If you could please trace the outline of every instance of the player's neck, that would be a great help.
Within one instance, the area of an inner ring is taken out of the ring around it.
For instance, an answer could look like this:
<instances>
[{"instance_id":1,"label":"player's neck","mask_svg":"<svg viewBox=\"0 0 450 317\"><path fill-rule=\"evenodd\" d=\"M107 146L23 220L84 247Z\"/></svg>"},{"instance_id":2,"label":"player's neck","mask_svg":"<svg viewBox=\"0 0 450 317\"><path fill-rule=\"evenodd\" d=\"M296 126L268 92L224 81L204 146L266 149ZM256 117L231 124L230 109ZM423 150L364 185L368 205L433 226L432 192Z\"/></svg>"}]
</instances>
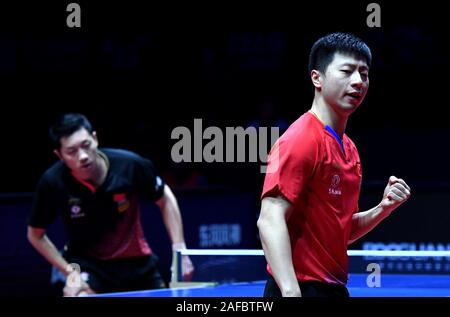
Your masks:
<instances>
[{"instance_id":1,"label":"player's neck","mask_svg":"<svg viewBox=\"0 0 450 317\"><path fill-rule=\"evenodd\" d=\"M96 158L95 167L90 176L86 181L91 184L94 188L97 188L101 186L104 182L106 178L108 170L108 163L104 157L99 153Z\"/></svg>"},{"instance_id":2,"label":"player's neck","mask_svg":"<svg viewBox=\"0 0 450 317\"><path fill-rule=\"evenodd\" d=\"M105 181L108 170L108 166L107 162L103 156L99 154L97 156L97 166L98 166L97 170L97 174L95 178L94 178L96 181L93 185L97 188L101 186L104 182Z\"/></svg>"},{"instance_id":3,"label":"player's neck","mask_svg":"<svg viewBox=\"0 0 450 317\"><path fill-rule=\"evenodd\" d=\"M314 114L325 126L327 125L333 129L339 136L342 139L345 132L346 126L348 120L348 116L343 116L335 112L331 107L324 104L325 103L314 99L310 112Z\"/></svg>"}]
</instances>

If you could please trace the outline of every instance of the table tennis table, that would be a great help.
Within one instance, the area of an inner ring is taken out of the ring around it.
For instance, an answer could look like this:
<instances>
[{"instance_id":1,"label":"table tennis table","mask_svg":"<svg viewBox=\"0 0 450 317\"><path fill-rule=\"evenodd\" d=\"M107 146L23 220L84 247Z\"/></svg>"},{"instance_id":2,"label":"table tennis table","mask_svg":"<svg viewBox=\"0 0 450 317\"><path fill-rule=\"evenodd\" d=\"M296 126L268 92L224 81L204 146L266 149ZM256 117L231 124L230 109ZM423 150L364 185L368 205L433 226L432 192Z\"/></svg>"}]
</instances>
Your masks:
<instances>
[{"instance_id":1,"label":"table tennis table","mask_svg":"<svg viewBox=\"0 0 450 317\"><path fill-rule=\"evenodd\" d=\"M368 287L367 282L368 274L349 274L349 281L347 286L351 297L450 297L450 275L429 275L397 274L382 274L379 287ZM253 282L244 282L215 285L211 285L165 289L100 294L95 296L110 297L262 297L265 281L255 281Z\"/></svg>"}]
</instances>

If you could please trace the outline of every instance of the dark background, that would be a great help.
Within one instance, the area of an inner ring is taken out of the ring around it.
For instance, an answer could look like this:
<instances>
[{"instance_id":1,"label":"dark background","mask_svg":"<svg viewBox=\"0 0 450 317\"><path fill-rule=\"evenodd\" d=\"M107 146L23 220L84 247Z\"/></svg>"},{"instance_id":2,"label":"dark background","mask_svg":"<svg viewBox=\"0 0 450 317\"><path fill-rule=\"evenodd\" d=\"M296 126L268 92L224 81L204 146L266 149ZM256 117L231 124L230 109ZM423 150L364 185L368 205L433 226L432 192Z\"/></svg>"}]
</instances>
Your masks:
<instances>
[{"instance_id":1,"label":"dark background","mask_svg":"<svg viewBox=\"0 0 450 317\"><path fill-rule=\"evenodd\" d=\"M1 22L6 25L0 30L0 67L2 86L2 117L1 132L3 143L1 192L32 191L40 174L55 159L47 140L48 125L63 112L75 111L87 114L97 130L101 146L125 147L152 158L162 172L172 169L170 150L175 141L170 138L171 131L179 125L193 129L194 118L203 118L203 126L245 126L258 116L260 103L272 102L276 116L290 123L311 107L312 89L307 71L309 49L318 37L332 31L350 31L362 37L373 50L373 63L370 75L371 86L365 102L349 121L347 133L359 147L366 180L385 180L392 172L411 181L447 181L450 172L445 166L449 123L445 115L448 60L447 37L440 35L446 11L439 5L394 4L381 2L381 28L369 28L366 24L368 2L344 2L336 4L322 3L308 6L267 3L204 6L205 4L164 6L123 3L96 5L82 2L82 29L69 29L65 23L65 4L51 5L30 5L3 12L7 19ZM249 180L240 177L241 164L182 164L179 169L195 168L205 174L210 182L220 184Z\"/></svg>"},{"instance_id":2,"label":"dark background","mask_svg":"<svg viewBox=\"0 0 450 317\"><path fill-rule=\"evenodd\" d=\"M393 220L367 238L382 241L399 241L447 243L449 237L444 225L449 221L447 200L450 181L448 138L450 126L446 112L448 105L448 35L442 34L447 16L440 2L413 3L377 1L381 6L381 28L369 28L366 23L368 1L316 2L310 3L256 2L237 3L208 2L157 4L92 2L80 1L82 25L80 29L70 29L65 25L67 0L56 4L18 3L2 7L0 20L1 148L1 224L5 251L2 272L32 289L16 294L36 294L31 286L44 282L40 272L47 268L25 241L25 217L29 207L29 196L41 174L55 159L47 139L48 126L61 114L69 111L82 112L90 118L97 132L101 146L127 148L150 158L176 192L186 218L195 223L195 209L207 196L211 208L227 201L234 207L244 200L247 214L219 222L239 222L255 239L234 247L259 248L255 225L263 176L259 171L260 163L172 163L169 152L176 141L170 139L171 131L180 125L193 130L194 118L202 118L204 127L246 126L258 119L263 105L272 104L272 122L291 123L310 108L313 95L307 68L309 49L317 38L329 32L348 31L360 36L372 48L373 62L370 72L370 89L365 101L350 119L346 131L358 147L363 165L364 176L361 209L369 208L378 200L390 174L404 178L413 188L413 199L399 210L401 219ZM163 238L152 243L161 256L164 266L171 261L166 249L168 242ZM16 269L24 260L38 263L31 271L33 278L23 278L23 269ZM254 203L250 203L236 193L246 193Z\"/></svg>"}]
</instances>

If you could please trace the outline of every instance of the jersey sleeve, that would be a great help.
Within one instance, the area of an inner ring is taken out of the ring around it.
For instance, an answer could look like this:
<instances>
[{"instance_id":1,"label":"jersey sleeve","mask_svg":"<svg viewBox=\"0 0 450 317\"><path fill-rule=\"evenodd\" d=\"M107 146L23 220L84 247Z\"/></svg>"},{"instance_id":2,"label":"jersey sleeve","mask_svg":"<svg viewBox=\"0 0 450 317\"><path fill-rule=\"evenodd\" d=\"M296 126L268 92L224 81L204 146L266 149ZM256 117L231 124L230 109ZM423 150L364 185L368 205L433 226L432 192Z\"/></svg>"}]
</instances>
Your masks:
<instances>
[{"instance_id":1,"label":"jersey sleeve","mask_svg":"<svg viewBox=\"0 0 450 317\"><path fill-rule=\"evenodd\" d=\"M161 177L158 173L153 164L150 160L139 156L136 161L136 165L135 182L139 195L144 198L153 201L157 201L163 196L165 183Z\"/></svg>"},{"instance_id":2,"label":"jersey sleeve","mask_svg":"<svg viewBox=\"0 0 450 317\"><path fill-rule=\"evenodd\" d=\"M318 139L303 129L294 135L282 136L274 145L269 153L268 164L261 199L268 197L275 197L281 194L290 202L294 204L305 189L306 185L311 178L313 174L320 155L320 149Z\"/></svg>"},{"instance_id":3,"label":"jersey sleeve","mask_svg":"<svg viewBox=\"0 0 450 317\"><path fill-rule=\"evenodd\" d=\"M45 174L44 174L39 181L34 194L31 211L27 220L28 225L33 227L40 228L47 228L56 219L58 210L56 206L57 193L53 187Z\"/></svg>"}]
</instances>

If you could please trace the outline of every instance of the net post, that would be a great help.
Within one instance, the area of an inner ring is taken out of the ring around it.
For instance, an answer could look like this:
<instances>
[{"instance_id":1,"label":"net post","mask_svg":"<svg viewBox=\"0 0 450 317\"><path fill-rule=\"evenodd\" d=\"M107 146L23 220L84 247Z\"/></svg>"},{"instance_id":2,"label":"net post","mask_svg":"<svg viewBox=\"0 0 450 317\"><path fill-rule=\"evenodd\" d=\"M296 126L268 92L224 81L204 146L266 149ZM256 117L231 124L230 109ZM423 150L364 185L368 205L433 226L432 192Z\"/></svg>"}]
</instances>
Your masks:
<instances>
[{"instance_id":1,"label":"net post","mask_svg":"<svg viewBox=\"0 0 450 317\"><path fill-rule=\"evenodd\" d=\"M178 266L180 255L180 250L173 250L172 253L171 273L171 279L169 285L170 288L172 288L179 283L179 264Z\"/></svg>"}]
</instances>

